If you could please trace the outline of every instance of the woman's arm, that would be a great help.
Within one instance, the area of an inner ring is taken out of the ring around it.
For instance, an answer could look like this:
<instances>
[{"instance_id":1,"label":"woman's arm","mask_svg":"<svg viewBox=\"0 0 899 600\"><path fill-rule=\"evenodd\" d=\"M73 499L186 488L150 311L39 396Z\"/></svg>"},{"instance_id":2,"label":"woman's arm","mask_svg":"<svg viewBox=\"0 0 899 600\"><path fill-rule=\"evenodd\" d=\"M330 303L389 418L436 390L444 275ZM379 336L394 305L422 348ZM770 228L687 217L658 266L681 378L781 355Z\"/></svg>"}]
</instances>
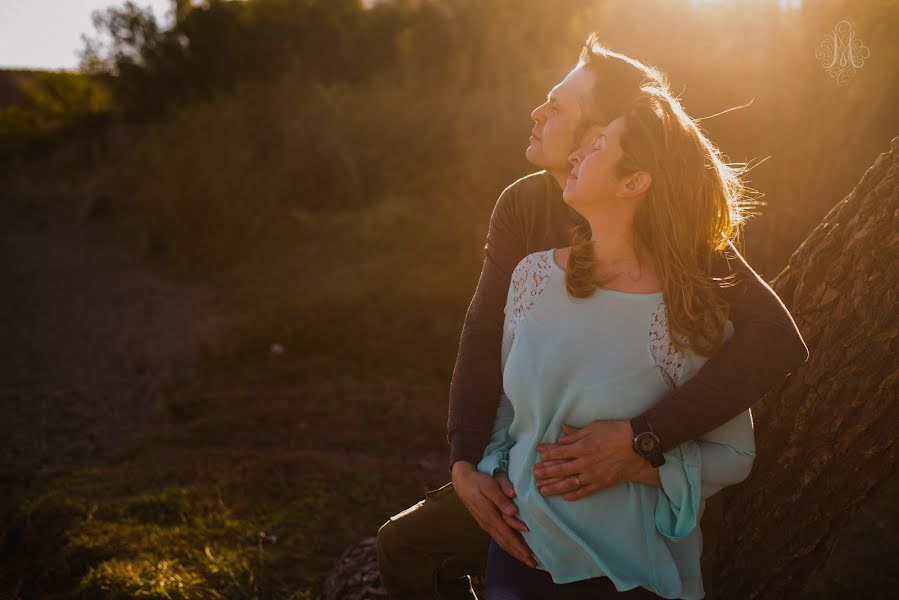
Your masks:
<instances>
[{"instance_id":1,"label":"woman's arm","mask_svg":"<svg viewBox=\"0 0 899 600\"><path fill-rule=\"evenodd\" d=\"M671 450L685 441L697 439L746 410L808 358L808 350L788 310L775 293L746 262L730 242L727 251L734 257L728 261L723 258L714 275L721 276L732 270L737 274L737 284L720 291L732 308L730 318L734 325L734 333L691 379L644 412L652 429L659 436L663 451Z\"/></svg>"},{"instance_id":2,"label":"woman's arm","mask_svg":"<svg viewBox=\"0 0 899 600\"><path fill-rule=\"evenodd\" d=\"M727 486L741 482L749 476L755 457L754 435L751 411L747 409L736 417L695 441L688 441L665 453L666 462L657 469L660 490L655 511L656 528L659 532L673 540L687 535L698 525L702 501Z\"/></svg>"},{"instance_id":3,"label":"woman's arm","mask_svg":"<svg viewBox=\"0 0 899 600\"><path fill-rule=\"evenodd\" d=\"M478 470L492 477L496 471L502 471L508 473L508 452L515 442L509 434L509 429L514 419L514 408L504 392L500 394L500 400L490 438L484 451L482 459L477 466ZM500 372L504 371L511 348L513 336L512 326L508 317L514 309L516 285L520 285L522 280L528 278L527 265L520 265L517 269L513 271L507 291L505 305L503 311L504 315L500 357Z\"/></svg>"},{"instance_id":4,"label":"woman's arm","mask_svg":"<svg viewBox=\"0 0 899 600\"><path fill-rule=\"evenodd\" d=\"M502 394L490 439L484 452L483 457L476 467L482 473L492 476L498 471L508 472L508 457L510 448L514 445L514 441L509 435L509 428L514 418L514 410L506 395Z\"/></svg>"}]
</instances>

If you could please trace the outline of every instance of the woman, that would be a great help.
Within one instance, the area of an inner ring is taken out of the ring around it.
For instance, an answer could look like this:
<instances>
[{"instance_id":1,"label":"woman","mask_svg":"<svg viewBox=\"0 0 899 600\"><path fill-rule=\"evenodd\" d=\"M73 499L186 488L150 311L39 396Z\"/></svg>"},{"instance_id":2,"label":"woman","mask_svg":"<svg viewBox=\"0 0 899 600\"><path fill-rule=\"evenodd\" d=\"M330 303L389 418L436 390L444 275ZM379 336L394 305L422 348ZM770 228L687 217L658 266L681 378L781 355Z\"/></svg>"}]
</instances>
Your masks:
<instances>
[{"instance_id":1,"label":"woman","mask_svg":"<svg viewBox=\"0 0 899 600\"><path fill-rule=\"evenodd\" d=\"M572 170L562 197L589 221L590 231L574 230L571 245L525 256L513 274L507 300L502 355L504 390L491 439L477 470L512 482L520 518L528 528L522 534L538 563L536 569L519 562L491 540L486 579L488 600L552 598L655 597L696 599L704 597L700 567L702 543L699 523L706 497L747 477L754 459L753 427L749 410L701 438L665 452L665 462L642 482L626 482L575 501L539 493L531 468L539 460L536 445L557 440L565 424L579 428L595 420L636 417L670 390L688 380L732 333L726 305L717 294L710 266L737 233L742 217L740 171L725 165L718 151L668 91L664 76L647 78L632 94L611 96L590 144L570 155Z\"/></svg>"}]
</instances>

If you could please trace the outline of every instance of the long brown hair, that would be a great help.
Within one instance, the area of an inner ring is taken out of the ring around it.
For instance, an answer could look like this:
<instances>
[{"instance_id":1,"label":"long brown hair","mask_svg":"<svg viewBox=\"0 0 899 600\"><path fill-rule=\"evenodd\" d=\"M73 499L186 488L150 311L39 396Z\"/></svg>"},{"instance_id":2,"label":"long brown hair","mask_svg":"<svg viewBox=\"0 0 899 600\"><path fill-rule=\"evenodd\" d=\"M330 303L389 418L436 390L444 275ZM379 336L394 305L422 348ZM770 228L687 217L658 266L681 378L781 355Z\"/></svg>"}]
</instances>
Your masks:
<instances>
[{"instance_id":1,"label":"long brown hair","mask_svg":"<svg viewBox=\"0 0 899 600\"><path fill-rule=\"evenodd\" d=\"M623 156L616 168L619 178L640 170L649 173L653 180L634 217L635 243L644 245L652 255L662 285L671 339L677 349L691 349L700 355L711 356L723 342L724 323L729 316L729 306L715 289L733 282L711 276L716 257L725 251L729 241L737 239L746 216L745 207L753 203L744 198L746 188L741 178L748 169L726 163L720 151L706 136L669 90L667 79L660 71L602 47L593 33L581 54L581 64L595 72L597 81L588 115L591 121L606 124L620 116L625 118L621 142ZM588 230L576 227L572 232L571 250L566 277L567 291L574 297L587 297L604 283L595 276L596 259Z\"/></svg>"}]
</instances>

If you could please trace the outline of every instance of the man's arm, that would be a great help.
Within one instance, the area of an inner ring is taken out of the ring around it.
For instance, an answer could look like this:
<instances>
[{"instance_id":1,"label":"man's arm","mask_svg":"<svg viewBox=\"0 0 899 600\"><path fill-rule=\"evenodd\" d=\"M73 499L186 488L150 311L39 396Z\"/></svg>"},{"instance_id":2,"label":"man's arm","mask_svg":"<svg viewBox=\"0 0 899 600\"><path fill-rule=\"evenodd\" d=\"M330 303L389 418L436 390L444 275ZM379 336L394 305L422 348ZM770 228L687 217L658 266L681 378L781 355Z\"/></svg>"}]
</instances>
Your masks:
<instances>
[{"instance_id":1,"label":"man's arm","mask_svg":"<svg viewBox=\"0 0 899 600\"><path fill-rule=\"evenodd\" d=\"M692 378L651 407L643 414L659 437L663 452L668 452L688 441L698 439L733 419L748 408L808 357L808 350L789 312L773 291L749 266L730 243L728 251L734 258L726 265L723 257L714 276L727 275L732 269L737 275L738 284L719 290L730 305L734 333ZM652 486L658 475L647 471L648 462L633 450L633 427L629 421L595 421L582 428L563 427L565 433L556 444L538 444L541 461L532 468L543 496L562 495L565 500L576 500L625 481L644 481Z\"/></svg>"},{"instance_id":2,"label":"man's arm","mask_svg":"<svg viewBox=\"0 0 899 600\"><path fill-rule=\"evenodd\" d=\"M791 371L808 359L809 353L792 317L776 294L747 263L730 242L727 252L734 257L727 261L728 267L736 273L738 284L719 290L730 305L734 333L692 378L643 413L660 439L662 450L667 452L686 441L696 439L739 415L777 384Z\"/></svg>"},{"instance_id":3,"label":"man's arm","mask_svg":"<svg viewBox=\"0 0 899 600\"><path fill-rule=\"evenodd\" d=\"M455 490L462 503L477 522L502 548L523 563L536 568L536 561L520 533L528 528L517 516L517 505L511 500L516 494L506 473L484 474L475 469L482 459L496 419L502 391L501 365L504 312L512 272L526 252L526 246L521 233L524 229L516 218L516 203L520 182L516 182L501 194L491 217L486 246L486 257L475 293L467 312L450 389L448 425L448 440L451 446L450 470Z\"/></svg>"},{"instance_id":4,"label":"man's arm","mask_svg":"<svg viewBox=\"0 0 899 600\"><path fill-rule=\"evenodd\" d=\"M519 184L513 184L500 195L491 217L485 250L485 259L477 286L465 318L450 388L447 430L447 438L451 447L449 469L456 461L463 460L475 465L480 462L492 430L502 389L501 360L502 331L505 305L512 272L526 253L526 246L516 214L515 205L519 192Z\"/></svg>"}]
</instances>

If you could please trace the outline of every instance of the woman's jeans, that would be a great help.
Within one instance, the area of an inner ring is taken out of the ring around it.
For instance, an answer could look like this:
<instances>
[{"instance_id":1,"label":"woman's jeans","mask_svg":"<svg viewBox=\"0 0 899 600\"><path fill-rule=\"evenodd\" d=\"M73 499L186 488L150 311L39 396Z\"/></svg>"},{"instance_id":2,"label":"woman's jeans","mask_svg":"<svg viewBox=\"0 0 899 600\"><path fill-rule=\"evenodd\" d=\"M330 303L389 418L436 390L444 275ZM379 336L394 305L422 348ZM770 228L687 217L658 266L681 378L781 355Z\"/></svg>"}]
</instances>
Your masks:
<instances>
[{"instance_id":1,"label":"woman's jeans","mask_svg":"<svg viewBox=\"0 0 899 600\"><path fill-rule=\"evenodd\" d=\"M608 577L599 577L563 584L553 582L551 575L546 571L530 567L509 554L491 539L488 549L486 580L487 600L573 600L578 599L601 600L605 598L655 599L660 597L644 588L639 587L620 593Z\"/></svg>"}]
</instances>

